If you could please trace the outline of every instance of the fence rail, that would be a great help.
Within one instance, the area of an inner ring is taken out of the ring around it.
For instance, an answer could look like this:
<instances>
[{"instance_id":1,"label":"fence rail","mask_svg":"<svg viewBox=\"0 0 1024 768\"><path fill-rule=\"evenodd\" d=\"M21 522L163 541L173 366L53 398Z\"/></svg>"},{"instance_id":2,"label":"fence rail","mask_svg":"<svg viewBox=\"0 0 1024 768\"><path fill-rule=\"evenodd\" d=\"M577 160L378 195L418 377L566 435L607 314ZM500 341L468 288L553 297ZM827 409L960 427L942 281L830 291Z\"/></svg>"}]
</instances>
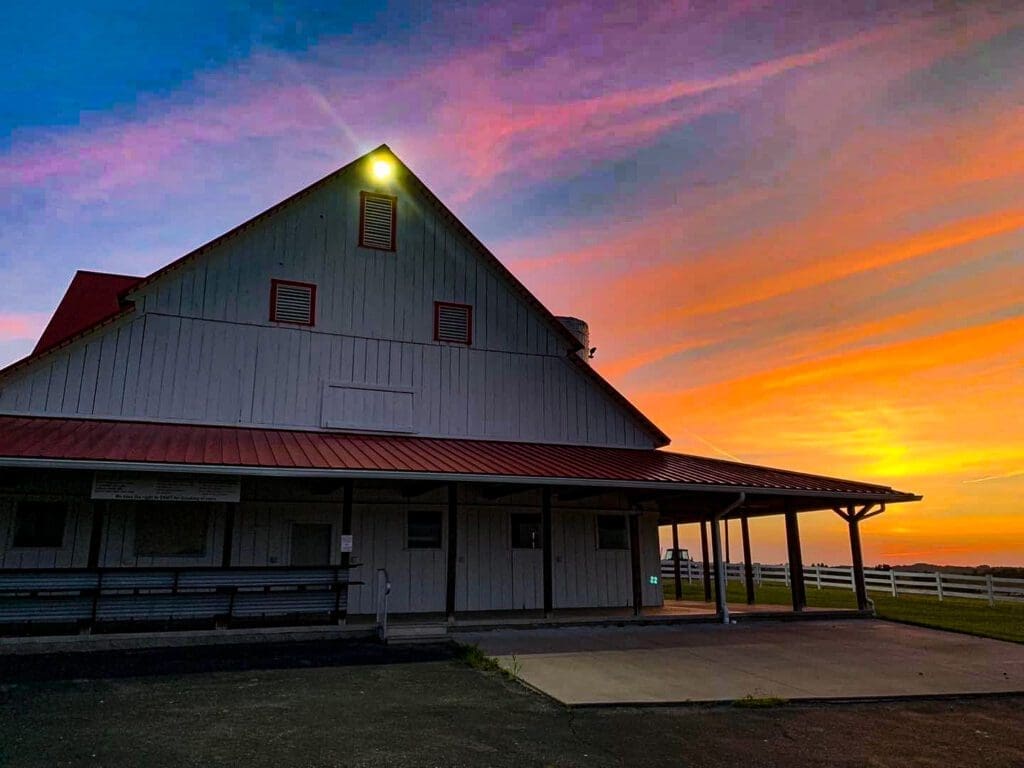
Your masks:
<instances>
[{"instance_id":1,"label":"fence rail","mask_svg":"<svg viewBox=\"0 0 1024 768\"><path fill-rule=\"evenodd\" d=\"M864 569L865 585L868 591L885 592L895 597L902 595L928 595L939 599L952 598L985 599L993 606L997 601L1024 601L1024 580L990 575L978 576L952 573L870 569ZM814 566L803 567L806 588L832 588L855 589L852 566ZM755 584L790 584L789 564L769 564L753 563L752 567ZM690 560L681 563L681 578L690 583L702 581L703 575L703 563ZM744 563L730 563L725 566L726 581L744 581ZM662 579L674 580L674 563L670 560L663 560L661 566ZM714 579L714 565L709 563L710 571Z\"/></svg>"}]
</instances>

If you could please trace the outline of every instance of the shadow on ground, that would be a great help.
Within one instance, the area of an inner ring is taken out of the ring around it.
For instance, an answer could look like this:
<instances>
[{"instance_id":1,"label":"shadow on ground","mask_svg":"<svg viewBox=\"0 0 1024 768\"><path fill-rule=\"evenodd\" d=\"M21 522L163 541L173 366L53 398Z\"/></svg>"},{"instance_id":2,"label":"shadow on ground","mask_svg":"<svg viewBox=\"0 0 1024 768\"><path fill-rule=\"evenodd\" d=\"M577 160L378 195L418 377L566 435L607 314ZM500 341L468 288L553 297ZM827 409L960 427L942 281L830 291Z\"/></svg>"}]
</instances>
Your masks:
<instances>
[{"instance_id":1,"label":"shadow on ground","mask_svg":"<svg viewBox=\"0 0 1024 768\"><path fill-rule=\"evenodd\" d=\"M0 684L0 766L239 766L604 766L1007 766L1024 764L1024 698L831 706L791 705L767 709L724 707L568 710L495 673L482 672L437 654L450 654L450 648L388 650L370 646L343 648L307 644L287 647L166 652L160 657L126 653L91 660L93 678L40 681L70 667L20 669L19 681Z\"/></svg>"},{"instance_id":2,"label":"shadow on ground","mask_svg":"<svg viewBox=\"0 0 1024 768\"><path fill-rule=\"evenodd\" d=\"M30 655L0 655L0 683L149 676L179 675L234 671L387 664L445 660L454 658L454 649L450 644L390 647L374 642L345 642L319 640L293 643L261 643L155 649Z\"/></svg>"}]
</instances>

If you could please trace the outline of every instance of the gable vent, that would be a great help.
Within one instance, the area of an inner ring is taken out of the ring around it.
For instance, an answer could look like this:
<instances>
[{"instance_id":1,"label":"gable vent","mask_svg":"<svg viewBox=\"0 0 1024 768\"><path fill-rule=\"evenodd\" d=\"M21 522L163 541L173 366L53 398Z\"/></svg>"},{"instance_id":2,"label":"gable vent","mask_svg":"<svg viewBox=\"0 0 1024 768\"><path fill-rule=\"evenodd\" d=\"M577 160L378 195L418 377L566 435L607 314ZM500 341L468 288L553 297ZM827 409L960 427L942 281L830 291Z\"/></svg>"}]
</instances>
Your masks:
<instances>
[{"instance_id":1,"label":"gable vent","mask_svg":"<svg viewBox=\"0 0 1024 768\"><path fill-rule=\"evenodd\" d=\"M275 322L290 323L309 326L314 325L316 288L313 284L274 279L271 285L271 304L270 321Z\"/></svg>"},{"instance_id":2,"label":"gable vent","mask_svg":"<svg viewBox=\"0 0 1024 768\"><path fill-rule=\"evenodd\" d=\"M396 213L397 198L390 196L371 193L365 191L361 193L360 216L359 246L388 251L395 251Z\"/></svg>"},{"instance_id":3,"label":"gable vent","mask_svg":"<svg viewBox=\"0 0 1024 768\"><path fill-rule=\"evenodd\" d=\"M472 344L472 307L468 305L440 302L435 302L435 341L468 344Z\"/></svg>"}]
</instances>

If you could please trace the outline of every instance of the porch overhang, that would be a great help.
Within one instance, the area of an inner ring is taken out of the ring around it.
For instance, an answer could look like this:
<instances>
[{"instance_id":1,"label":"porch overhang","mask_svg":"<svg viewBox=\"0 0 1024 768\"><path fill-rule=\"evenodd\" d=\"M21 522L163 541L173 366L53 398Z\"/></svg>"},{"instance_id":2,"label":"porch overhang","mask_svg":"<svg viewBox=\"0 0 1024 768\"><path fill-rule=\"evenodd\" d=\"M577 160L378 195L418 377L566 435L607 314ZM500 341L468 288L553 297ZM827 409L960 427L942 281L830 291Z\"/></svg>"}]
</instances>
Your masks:
<instances>
[{"instance_id":1,"label":"porch overhang","mask_svg":"<svg viewBox=\"0 0 1024 768\"><path fill-rule=\"evenodd\" d=\"M922 497L880 485L656 450L389 435L104 420L0 415L0 468L182 473L277 478L324 478L411 482L452 482L548 488L559 487L575 493L619 490L627 493L636 506L658 509L664 523L696 521L722 506L722 500L743 492L747 500L732 516L748 516L833 508L837 505L918 501Z\"/></svg>"}]
</instances>

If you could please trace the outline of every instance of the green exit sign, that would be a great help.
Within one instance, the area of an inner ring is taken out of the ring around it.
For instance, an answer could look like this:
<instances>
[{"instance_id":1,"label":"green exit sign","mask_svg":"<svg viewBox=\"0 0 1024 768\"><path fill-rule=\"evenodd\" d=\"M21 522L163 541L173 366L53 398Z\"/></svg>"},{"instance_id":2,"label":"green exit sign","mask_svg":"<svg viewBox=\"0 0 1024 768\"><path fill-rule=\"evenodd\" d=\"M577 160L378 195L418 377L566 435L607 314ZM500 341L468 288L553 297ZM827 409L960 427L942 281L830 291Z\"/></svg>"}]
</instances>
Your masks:
<instances>
[{"instance_id":1,"label":"green exit sign","mask_svg":"<svg viewBox=\"0 0 1024 768\"><path fill-rule=\"evenodd\" d=\"M659 577L657 576L650 576L649 579L649 583L652 585L658 585L659 583Z\"/></svg>"}]
</instances>

